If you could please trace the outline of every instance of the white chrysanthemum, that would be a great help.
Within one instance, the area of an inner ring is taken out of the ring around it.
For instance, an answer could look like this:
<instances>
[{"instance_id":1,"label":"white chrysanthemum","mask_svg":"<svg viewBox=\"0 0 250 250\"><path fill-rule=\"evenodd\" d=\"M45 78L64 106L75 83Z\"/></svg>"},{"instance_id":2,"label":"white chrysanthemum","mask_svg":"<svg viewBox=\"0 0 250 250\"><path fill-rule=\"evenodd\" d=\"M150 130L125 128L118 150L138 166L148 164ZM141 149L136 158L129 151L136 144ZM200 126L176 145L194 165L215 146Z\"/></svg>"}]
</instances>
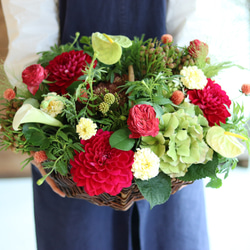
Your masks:
<instances>
[{"instance_id":1,"label":"white chrysanthemum","mask_svg":"<svg viewBox=\"0 0 250 250\"><path fill-rule=\"evenodd\" d=\"M138 179L145 180L147 180L154 177L158 175L159 171L160 161L159 157L152 151L148 148L144 148L142 149L137 149L137 150L134 155L134 163L133 163L131 171L134 173L134 177Z\"/></svg>"},{"instance_id":2,"label":"white chrysanthemum","mask_svg":"<svg viewBox=\"0 0 250 250\"><path fill-rule=\"evenodd\" d=\"M64 104L62 100L63 97L62 97L58 95L54 92L51 92L45 97L40 106L40 109L44 112L48 114L53 117L55 117L62 112L64 108Z\"/></svg>"},{"instance_id":3,"label":"white chrysanthemum","mask_svg":"<svg viewBox=\"0 0 250 250\"><path fill-rule=\"evenodd\" d=\"M88 140L89 139L96 134L97 130L97 125L91 119L82 117L79 122L79 123L76 127L76 131L79 135L80 138L84 140Z\"/></svg>"},{"instance_id":4,"label":"white chrysanthemum","mask_svg":"<svg viewBox=\"0 0 250 250\"><path fill-rule=\"evenodd\" d=\"M182 78L181 76L181 81L185 87L186 87L189 89L202 89L206 86L207 82L207 79L202 70L200 68L199 70L197 66L191 66L187 67L185 65L181 71L180 70L180 75L184 76Z\"/></svg>"}]
</instances>

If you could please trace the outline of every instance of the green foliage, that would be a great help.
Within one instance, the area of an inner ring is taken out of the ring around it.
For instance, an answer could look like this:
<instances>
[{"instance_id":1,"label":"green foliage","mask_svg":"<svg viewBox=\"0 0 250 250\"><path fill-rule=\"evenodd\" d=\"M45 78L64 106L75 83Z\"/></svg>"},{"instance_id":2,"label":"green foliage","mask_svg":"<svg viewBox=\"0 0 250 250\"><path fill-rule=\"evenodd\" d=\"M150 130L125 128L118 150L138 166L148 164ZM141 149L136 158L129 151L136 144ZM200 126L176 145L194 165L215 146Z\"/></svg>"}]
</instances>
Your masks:
<instances>
[{"instance_id":1,"label":"green foliage","mask_svg":"<svg viewBox=\"0 0 250 250\"><path fill-rule=\"evenodd\" d=\"M163 105L172 104L172 103L165 95L164 97L164 93L168 93L170 92L168 86L168 80L173 79L168 77L161 73L160 73L150 78L146 78L141 81L129 82L128 82L121 88L126 90L126 94L129 94L129 99L135 104L149 104L153 106L153 104L159 105Z\"/></svg>"},{"instance_id":2,"label":"green foliage","mask_svg":"<svg viewBox=\"0 0 250 250\"><path fill-rule=\"evenodd\" d=\"M49 61L53 60L55 57L63 53L64 52L68 52L74 49L76 50L80 50L83 48L80 48L78 44L76 44L79 38L80 34L78 33L76 33L73 43L68 43L63 45L59 45L59 47L56 43L54 46L51 46L49 51L44 51L37 53L41 56L40 57L37 63L43 65L41 66L46 67L49 63Z\"/></svg>"},{"instance_id":3,"label":"green foliage","mask_svg":"<svg viewBox=\"0 0 250 250\"><path fill-rule=\"evenodd\" d=\"M15 131L12 126L13 118L15 114L16 110L17 107L21 106L22 102L22 101L15 99L14 99L10 101L6 101L5 99L1 98L0 121L1 126L0 133L0 151L10 149L18 153L28 153L29 155L29 150L27 144L27 143L24 138L23 133L21 130Z\"/></svg>"},{"instance_id":4,"label":"green foliage","mask_svg":"<svg viewBox=\"0 0 250 250\"><path fill-rule=\"evenodd\" d=\"M50 142L49 139L46 134L42 129L41 131L41 126L38 124L31 123L27 123L23 125L23 133L28 144L33 146L36 147L40 147L42 151L44 149L45 149L50 146Z\"/></svg>"},{"instance_id":5,"label":"green foliage","mask_svg":"<svg viewBox=\"0 0 250 250\"><path fill-rule=\"evenodd\" d=\"M222 180L220 178L216 177L212 178L211 179L206 185L206 187L216 188L220 188L222 185Z\"/></svg>"},{"instance_id":6,"label":"green foliage","mask_svg":"<svg viewBox=\"0 0 250 250\"><path fill-rule=\"evenodd\" d=\"M77 140L76 139L75 137L77 136L68 126L63 129L59 129L53 137L51 134L50 138L52 147L49 147L46 152L48 158L52 160L50 163L50 161L45 163L45 167L51 168L63 175L66 175L68 172L68 165L70 160L74 158L74 150L79 151L83 150L82 149L80 142L73 142Z\"/></svg>"},{"instance_id":7,"label":"green foliage","mask_svg":"<svg viewBox=\"0 0 250 250\"><path fill-rule=\"evenodd\" d=\"M162 45L156 38L152 39L144 40L144 36L140 37L142 38L135 37L133 41L132 40L132 45L128 48L123 50L122 56L120 60L119 65L115 65L120 69L122 74L127 71L129 65L133 65L135 77L135 79L141 80L145 78L149 78L158 72L162 72L163 74L168 76L172 75L172 70L165 65L164 57L167 55L163 51Z\"/></svg>"},{"instance_id":8,"label":"green foliage","mask_svg":"<svg viewBox=\"0 0 250 250\"><path fill-rule=\"evenodd\" d=\"M192 181L200 179L207 177L214 178L216 178L216 175L218 163L218 157L216 153L214 153L213 160L211 161L209 161L205 164L194 164L189 167L187 173L182 177L178 177L178 179L185 181Z\"/></svg>"},{"instance_id":9,"label":"green foliage","mask_svg":"<svg viewBox=\"0 0 250 250\"><path fill-rule=\"evenodd\" d=\"M238 162L237 158L228 158L222 157L220 154L218 157L219 162L217 172L220 174L224 174L224 179L226 179L228 177L230 170L235 169L235 166L236 168Z\"/></svg>"},{"instance_id":10,"label":"green foliage","mask_svg":"<svg viewBox=\"0 0 250 250\"><path fill-rule=\"evenodd\" d=\"M52 127L48 126L42 126L38 124L25 124L23 127L23 133L29 146L29 150L36 151L45 150L46 154L49 159L50 160L44 163L45 168L51 169L58 172L63 175L66 175L68 172L68 164L70 160L74 158L74 150L81 151L82 148L77 135L74 128L69 125L66 125L61 128L57 130Z\"/></svg>"},{"instance_id":11,"label":"green foliage","mask_svg":"<svg viewBox=\"0 0 250 250\"><path fill-rule=\"evenodd\" d=\"M124 128L116 131L112 134L109 140L111 147L126 151L131 150L133 147L135 143L135 139L131 139L129 138L129 134L131 133L129 129L128 128Z\"/></svg>"},{"instance_id":12,"label":"green foliage","mask_svg":"<svg viewBox=\"0 0 250 250\"><path fill-rule=\"evenodd\" d=\"M145 180L143 181L139 179L135 179L136 184L137 184L140 191L144 197L150 204L150 206L151 210L154 206L162 204L166 202L169 198L171 194L171 181L170 177L160 172L157 176L146 181Z\"/></svg>"},{"instance_id":13,"label":"green foliage","mask_svg":"<svg viewBox=\"0 0 250 250\"><path fill-rule=\"evenodd\" d=\"M241 135L244 137L249 138L249 136L248 136L250 128L249 127L248 122L250 118L244 116L244 106L236 102L232 102L233 107L231 112L231 116L227 119L226 124L220 123L221 127L225 129L227 131L229 131L233 133ZM249 140L244 140L244 142L247 148L249 155L250 153L250 140L248 139Z\"/></svg>"},{"instance_id":14,"label":"green foliage","mask_svg":"<svg viewBox=\"0 0 250 250\"><path fill-rule=\"evenodd\" d=\"M211 78L218 75L218 73L225 69L232 68L230 67L236 66L242 69L244 69L238 65L236 65L229 61L226 61L228 62L224 62L215 64L207 64L203 66L205 67L200 67L203 71L205 75L207 78Z\"/></svg>"}]
</instances>

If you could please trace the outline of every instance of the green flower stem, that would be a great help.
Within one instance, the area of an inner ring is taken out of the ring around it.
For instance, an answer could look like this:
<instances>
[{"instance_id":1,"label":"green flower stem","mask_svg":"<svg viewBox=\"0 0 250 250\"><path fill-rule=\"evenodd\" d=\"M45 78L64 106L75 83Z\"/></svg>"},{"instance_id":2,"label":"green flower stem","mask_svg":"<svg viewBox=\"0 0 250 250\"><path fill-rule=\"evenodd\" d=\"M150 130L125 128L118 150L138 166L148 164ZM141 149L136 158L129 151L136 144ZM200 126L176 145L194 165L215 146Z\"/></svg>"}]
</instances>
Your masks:
<instances>
[{"instance_id":1,"label":"green flower stem","mask_svg":"<svg viewBox=\"0 0 250 250\"><path fill-rule=\"evenodd\" d=\"M94 63L97 58L98 52L95 51L88 71L88 74L86 78L86 83L88 83L90 87L91 95L90 99L91 98L93 97L93 76L92 72L94 67Z\"/></svg>"},{"instance_id":2,"label":"green flower stem","mask_svg":"<svg viewBox=\"0 0 250 250\"><path fill-rule=\"evenodd\" d=\"M36 185L40 185L39 186L43 184L47 177L53 172L55 168L53 167L50 172L45 175L36 182L38 184Z\"/></svg>"},{"instance_id":3,"label":"green flower stem","mask_svg":"<svg viewBox=\"0 0 250 250\"><path fill-rule=\"evenodd\" d=\"M77 41L80 35L80 33L78 32L76 32L74 41L73 42L70 46L70 49L73 48L74 45Z\"/></svg>"},{"instance_id":4,"label":"green flower stem","mask_svg":"<svg viewBox=\"0 0 250 250\"><path fill-rule=\"evenodd\" d=\"M50 172L45 175L36 182L39 186L43 184L47 177L56 169L56 166L57 162L64 156L60 156L60 158L59 156L55 162L54 162L53 166L50 171Z\"/></svg>"},{"instance_id":5,"label":"green flower stem","mask_svg":"<svg viewBox=\"0 0 250 250\"><path fill-rule=\"evenodd\" d=\"M90 88L90 92L91 92L90 100L93 96L93 73L94 63L97 58L98 54L99 53L95 51L89 68L90 69L86 70L87 72L87 76L84 83L80 84L77 89L76 92L76 101L77 99L80 95L81 91L81 88L87 84L89 84Z\"/></svg>"}]
</instances>

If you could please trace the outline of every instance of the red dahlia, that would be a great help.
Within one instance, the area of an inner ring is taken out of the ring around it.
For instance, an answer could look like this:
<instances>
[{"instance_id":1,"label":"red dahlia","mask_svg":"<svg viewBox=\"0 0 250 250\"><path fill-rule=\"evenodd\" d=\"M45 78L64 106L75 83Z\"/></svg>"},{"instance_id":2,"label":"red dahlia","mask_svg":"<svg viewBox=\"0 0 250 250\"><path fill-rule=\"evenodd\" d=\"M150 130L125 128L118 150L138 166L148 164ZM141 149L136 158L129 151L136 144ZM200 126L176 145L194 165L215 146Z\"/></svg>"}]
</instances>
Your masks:
<instances>
[{"instance_id":1,"label":"red dahlia","mask_svg":"<svg viewBox=\"0 0 250 250\"><path fill-rule=\"evenodd\" d=\"M59 94L66 94L67 92L67 88L82 75L83 75L83 71L87 65L88 64L90 64L92 60L91 56L90 56L82 51L75 51L73 50L69 52L65 52L60 55L56 56L53 60L50 61L48 66L46 66L46 70L48 70L49 74L48 78L47 79L48 81L52 81L54 83L49 84L49 89L51 92L55 92Z\"/></svg>"},{"instance_id":2,"label":"red dahlia","mask_svg":"<svg viewBox=\"0 0 250 250\"><path fill-rule=\"evenodd\" d=\"M84 152L75 152L74 160L70 160L70 164L72 165L71 172L74 182L76 182L78 186L83 186L86 192L91 196L107 193L111 195L117 195L123 188L128 187L132 184L133 174L132 176L131 168L134 161L134 153L132 150L126 151L119 150L110 146L109 141L112 132L99 129L96 134L96 135L87 140L80 140L84 148Z\"/></svg>"},{"instance_id":3,"label":"red dahlia","mask_svg":"<svg viewBox=\"0 0 250 250\"><path fill-rule=\"evenodd\" d=\"M204 115L208 121L209 122L209 126L214 126L215 124L220 125L220 122L225 123L226 123L226 118L231 116L227 109L225 105L227 105L229 109L230 108L231 102L225 91L222 90L220 85L216 83L210 79L206 79L208 80L207 84L203 90L190 90L186 93L189 95L189 98L193 104L198 105L201 110L202 110Z\"/></svg>"}]
</instances>

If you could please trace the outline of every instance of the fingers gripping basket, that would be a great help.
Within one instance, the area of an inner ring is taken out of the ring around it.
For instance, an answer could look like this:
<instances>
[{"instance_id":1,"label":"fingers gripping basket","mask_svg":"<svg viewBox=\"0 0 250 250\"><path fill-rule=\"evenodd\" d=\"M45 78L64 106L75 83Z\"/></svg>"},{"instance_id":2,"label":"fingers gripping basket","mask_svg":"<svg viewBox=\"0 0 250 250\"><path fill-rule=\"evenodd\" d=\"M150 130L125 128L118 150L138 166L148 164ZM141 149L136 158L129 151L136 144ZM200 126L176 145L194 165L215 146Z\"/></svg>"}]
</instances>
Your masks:
<instances>
[{"instance_id":1,"label":"fingers gripping basket","mask_svg":"<svg viewBox=\"0 0 250 250\"><path fill-rule=\"evenodd\" d=\"M122 211L126 211L132 206L134 202L144 199L136 184L132 183L130 187L122 189L122 190L118 195L114 196L104 193L100 195L96 196L90 196L85 192L83 187L78 187L74 181L73 182L72 177L69 173L67 176L63 176L57 173L57 175L53 172L50 176L55 182L58 187L65 193L67 197L72 198L82 199L88 201L93 204L100 206L108 206L116 210ZM171 194L175 193L180 189L185 186L193 182L187 182L181 181L173 177L171 181L172 185L172 189Z\"/></svg>"}]
</instances>

